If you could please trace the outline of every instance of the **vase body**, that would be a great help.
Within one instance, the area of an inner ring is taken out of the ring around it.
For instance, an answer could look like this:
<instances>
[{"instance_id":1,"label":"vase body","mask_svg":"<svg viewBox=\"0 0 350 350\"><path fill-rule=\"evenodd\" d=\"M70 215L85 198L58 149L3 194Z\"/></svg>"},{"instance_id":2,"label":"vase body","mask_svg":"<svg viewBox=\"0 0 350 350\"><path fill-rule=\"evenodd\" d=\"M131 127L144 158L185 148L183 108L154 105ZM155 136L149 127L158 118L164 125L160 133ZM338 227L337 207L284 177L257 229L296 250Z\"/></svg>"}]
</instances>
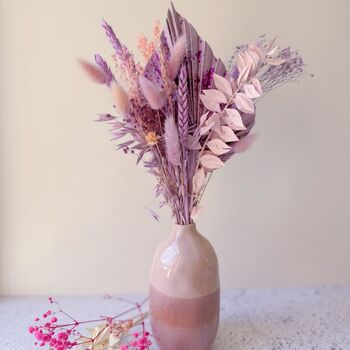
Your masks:
<instances>
[{"instance_id":1,"label":"vase body","mask_svg":"<svg viewBox=\"0 0 350 350\"><path fill-rule=\"evenodd\" d=\"M161 350L209 350L216 337L219 321L220 299L220 288L217 257L211 243L197 231L194 223L189 225L174 225L170 237L160 244L154 256L150 276L150 289L149 293L150 313L152 331Z\"/></svg>"}]
</instances>

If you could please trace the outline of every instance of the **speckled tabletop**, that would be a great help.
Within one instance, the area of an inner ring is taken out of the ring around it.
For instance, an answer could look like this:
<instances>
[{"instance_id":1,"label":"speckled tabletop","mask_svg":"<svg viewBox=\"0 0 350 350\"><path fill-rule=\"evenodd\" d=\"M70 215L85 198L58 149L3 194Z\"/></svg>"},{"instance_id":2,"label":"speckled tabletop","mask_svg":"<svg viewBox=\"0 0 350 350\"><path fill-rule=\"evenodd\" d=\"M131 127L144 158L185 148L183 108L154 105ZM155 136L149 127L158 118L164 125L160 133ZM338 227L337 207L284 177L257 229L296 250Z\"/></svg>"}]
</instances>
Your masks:
<instances>
[{"instance_id":1,"label":"speckled tabletop","mask_svg":"<svg viewBox=\"0 0 350 350\"><path fill-rule=\"evenodd\" d=\"M245 290L239 290L222 293L221 318L219 334L212 350L224 350L228 349L249 350L350 350L350 287L332 287L330 288L308 289ZM0 302L0 350L27 350L34 349L32 338L27 329L35 316L47 307L47 299L42 297L1 297ZM114 299L107 301L101 297L64 297L58 298L65 309L74 315L78 315L80 319L93 318L100 315L113 315L124 310L127 306L123 303ZM132 300L139 301L144 296L127 296Z\"/></svg>"}]
</instances>

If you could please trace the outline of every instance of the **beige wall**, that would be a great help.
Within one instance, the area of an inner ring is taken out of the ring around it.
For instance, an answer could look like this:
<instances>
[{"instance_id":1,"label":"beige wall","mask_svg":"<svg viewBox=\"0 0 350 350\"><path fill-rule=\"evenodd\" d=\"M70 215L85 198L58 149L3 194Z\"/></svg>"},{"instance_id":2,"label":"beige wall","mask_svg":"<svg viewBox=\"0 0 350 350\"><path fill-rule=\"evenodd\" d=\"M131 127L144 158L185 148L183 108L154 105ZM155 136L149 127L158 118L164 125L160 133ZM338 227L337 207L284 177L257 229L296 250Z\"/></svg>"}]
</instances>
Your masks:
<instances>
[{"instance_id":1,"label":"beige wall","mask_svg":"<svg viewBox=\"0 0 350 350\"><path fill-rule=\"evenodd\" d=\"M134 164L136 159L114 151L105 127L92 122L95 113L107 111L111 102L106 90L87 81L74 62L77 57L90 58L97 50L106 56L112 52L99 25L102 16L110 21L122 40L135 50L138 33L150 34L154 19L165 17L167 1L67 0L0 0L1 58L0 64L1 104L1 182L0 291L5 294L77 294L145 291L151 258L157 243L169 233L171 222L167 211L162 211L162 220L159 224L153 221L145 208L155 203L152 197L153 179ZM286 86L265 98L259 106L256 129L262 135L255 146L245 154L236 158L214 177L205 197L205 211L198 221L199 229L214 243L220 260L223 289L242 287L276 287L350 283L349 182L350 171L349 158L350 135L349 94L349 24L350 2L346 0L247 1L243 0L192 1L178 0L176 4L179 11L186 15L222 58L227 59L236 44L252 40L260 33L277 34L281 44L299 48L315 77L298 84Z\"/></svg>"}]
</instances>

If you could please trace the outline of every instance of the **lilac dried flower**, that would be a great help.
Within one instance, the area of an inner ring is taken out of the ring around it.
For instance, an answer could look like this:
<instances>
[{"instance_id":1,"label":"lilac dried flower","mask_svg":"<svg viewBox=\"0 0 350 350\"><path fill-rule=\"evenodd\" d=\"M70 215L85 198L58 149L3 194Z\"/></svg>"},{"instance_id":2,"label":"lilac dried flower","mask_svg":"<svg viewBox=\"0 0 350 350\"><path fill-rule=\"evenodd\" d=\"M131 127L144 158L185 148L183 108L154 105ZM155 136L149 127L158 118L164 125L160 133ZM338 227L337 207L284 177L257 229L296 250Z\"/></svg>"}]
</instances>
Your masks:
<instances>
[{"instance_id":1,"label":"lilac dried flower","mask_svg":"<svg viewBox=\"0 0 350 350\"><path fill-rule=\"evenodd\" d=\"M106 34L114 49L116 54L119 56L122 54L122 45L118 38L116 36L111 26L104 20L102 22L102 26L105 30Z\"/></svg>"},{"instance_id":2,"label":"lilac dried flower","mask_svg":"<svg viewBox=\"0 0 350 350\"><path fill-rule=\"evenodd\" d=\"M305 65L302 58L297 51L292 51L289 46L279 51L278 55L276 57L286 60L285 62L279 65L275 65L269 66L267 70L263 72L259 78L262 84L262 87L265 93L270 91L283 83L297 80L303 73Z\"/></svg>"}]
</instances>

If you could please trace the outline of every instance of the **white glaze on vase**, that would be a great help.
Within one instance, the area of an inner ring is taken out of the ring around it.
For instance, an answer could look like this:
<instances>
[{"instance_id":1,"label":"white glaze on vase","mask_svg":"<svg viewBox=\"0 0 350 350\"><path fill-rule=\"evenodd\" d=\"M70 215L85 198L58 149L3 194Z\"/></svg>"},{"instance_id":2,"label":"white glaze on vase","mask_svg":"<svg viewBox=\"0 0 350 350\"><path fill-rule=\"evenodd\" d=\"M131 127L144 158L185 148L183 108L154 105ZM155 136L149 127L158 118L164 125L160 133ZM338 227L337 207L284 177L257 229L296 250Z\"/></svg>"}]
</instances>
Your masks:
<instances>
[{"instance_id":1,"label":"white glaze on vase","mask_svg":"<svg viewBox=\"0 0 350 350\"><path fill-rule=\"evenodd\" d=\"M175 225L168 239L161 243L156 251L152 264L150 280L150 310L152 330L161 350L209 350L216 336L219 318L220 296L218 265L216 254L210 242L197 231L194 223L189 225Z\"/></svg>"}]
</instances>

